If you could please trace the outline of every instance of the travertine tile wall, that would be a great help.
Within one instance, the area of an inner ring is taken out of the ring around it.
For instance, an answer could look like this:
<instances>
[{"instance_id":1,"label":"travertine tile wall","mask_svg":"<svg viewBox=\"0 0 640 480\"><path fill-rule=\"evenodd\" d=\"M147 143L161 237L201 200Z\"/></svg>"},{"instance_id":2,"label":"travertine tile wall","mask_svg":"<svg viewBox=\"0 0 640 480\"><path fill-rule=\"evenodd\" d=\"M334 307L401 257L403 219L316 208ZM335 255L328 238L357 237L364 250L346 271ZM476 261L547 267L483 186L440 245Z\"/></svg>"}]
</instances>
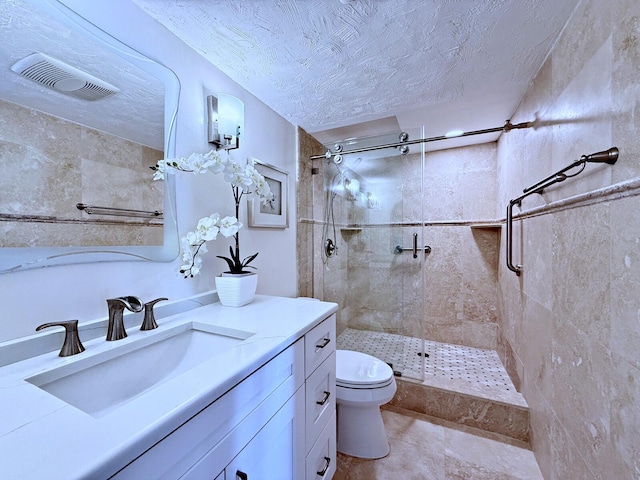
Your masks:
<instances>
[{"instance_id":1,"label":"travertine tile wall","mask_svg":"<svg viewBox=\"0 0 640 480\"><path fill-rule=\"evenodd\" d=\"M432 252L425 265L425 336L430 340L482 348L495 349L497 345L496 329L497 313L497 283L499 228L471 228L472 224L485 223L496 218L496 143L426 153L425 164L424 211L427 224L425 231L425 243L432 245Z\"/></svg>"},{"instance_id":2,"label":"travertine tile wall","mask_svg":"<svg viewBox=\"0 0 640 480\"><path fill-rule=\"evenodd\" d=\"M139 218L103 216L88 217L75 207L76 203L142 210L163 210L163 193L162 182L153 182L149 167L163 157L163 152L18 105L0 100L0 166L4 173L0 178L0 189L3 193L0 205L0 213L7 214L35 215L53 217L47 222L0 222L0 247L44 246L149 245L163 244L162 226L140 225L145 222ZM96 218L109 221L109 225L98 225L90 222Z\"/></svg>"},{"instance_id":3,"label":"travertine tile wall","mask_svg":"<svg viewBox=\"0 0 640 480\"><path fill-rule=\"evenodd\" d=\"M349 209L348 203L342 195L334 195L331 205L331 211L326 208L330 199L327 190L328 186L340 183L340 177L334 164L323 159L314 161L314 166L319 168L319 172L313 176L313 189L314 201L313 205L314 231L313 235L316 248L314 252L314 295L325 300L338 303L339 307L337 314L337 329L339 334L346 328L351 317L351 310L350 293L353 286L349 282L348 257L348 249L349 235L343 233L342 227L348 224ZM325 236L333 240L336 247L333 257L328 258L323 254ZM331 220L327 215L332 212Z\"/></svg>"},{"instance_id":4,"label":"travertine tile wall","mask_svg":"<svg viewBox=\"0 0 640 480\"><path fill-rule=\"evenodd\" d=\"M314 277L313 272L314 257L313 220L314 195L313 181L318 175L312 176L311 170L313 165L308 159L312 155L322 153L322 145L302 129L298 127L297 131L298 145L298 161L296 185L296 196L297 200L296 207L297 237L297 274L298 296L307 297L314 297L313 284Z\"/></svg>"},{"instance_id":5,"label":"travertine tile wall","mask_svg":"<svg viewBox=\"0 0 640 480\"><path fill-rule=\"evenodd\" d=\"M298 201L297 205L298 241L297 257L298 265L298 295L311 297L339 303L340 308L337 313L338 334L347 327L346 322L348 311L346 299L347 289L346 242L340 233L339 226L346 223L346 210L342 207L341 198L337 197L335 205L336 224L338 228L336 237L331 234L338 247L337 255L327 260L323 255L323 235L326 195L324 188L325 168L330 168L325 160L308 161L310 156L324 153L322 145L299 127L298 132L299 155L298 176L296 184Z\"/></svg>"},{"instance_id":6,"label":"travertine tile wall","mask_svg":"<svg viewBox=\"0 0 640 480\"><path fill-rule=\"evenodd\" d=\"M519 278L501 263L499 274L499 352L509 368L519 376L523 393L531 409L532 446L546 480L640 478L640 195L640 80L640 3L636 0L582 0L512 119L516 122L538 119L535 129L511 132L501 138L498 148L498 213L526 187L566 166L581 155L617 146L621 155L615 166L589 164L581 175L524 200L522 211L623 182L616 194L516 222L514 230L515 262L523 264L523 273Z\"/></svg>"},{"instance_id":7,"label":"travertine tile wall","mask_svg":"<svg viewBox=\"0 0 640 480\"><path fill-rule=\"evenodd\" d=\"M347 240L348 304L348 327L392 333L422 338L424 310L422 302L422 258L413 259L411 253L395 254L395 246L412 246L412 234L417 232L422 239L420 220L422 216L420 197L421 159L419 154L412 154L405 157L367 159L364 169L384 178L383 182L360 176L360 191L373 193L380 203L374 208L368 208L367 204L352 200L343 202L348 211L347 224L362 228L343 233L343 237ZM412 226L393 225L405 222Z\"/></svg>"}]
</instances>

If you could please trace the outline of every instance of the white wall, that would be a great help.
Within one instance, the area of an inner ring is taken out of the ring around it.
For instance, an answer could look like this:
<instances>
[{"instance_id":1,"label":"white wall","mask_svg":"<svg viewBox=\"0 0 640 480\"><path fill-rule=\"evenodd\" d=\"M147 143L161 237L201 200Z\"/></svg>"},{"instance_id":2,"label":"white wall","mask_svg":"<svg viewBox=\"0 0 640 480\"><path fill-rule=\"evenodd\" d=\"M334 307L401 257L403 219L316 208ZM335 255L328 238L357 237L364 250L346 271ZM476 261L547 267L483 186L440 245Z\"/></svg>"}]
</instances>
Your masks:
<instances>
[{"instance_id":1,"label":"white wall","mask_svg":"<svg viewBox=\"0 0 640 480\"><path fill-rule=\"evenodd\" d=\"M63 0L67 4L104 30L141 52L165 64L177 74L182 84L177 126L177 154L185 156L195 151L206 152L211 148L206 141L206 93L224 92L237 96L245 103L245 138L241 148L231 154L237 159L255 157L289 171L289 188L290 226L287 230L241 229L241 255L246 256L259 250L260 254L254 263L259 271L258 293L288 296L296 296L295 217L296 140L294 127L214 67L148 16L129 0ZM168 264L133 262L100 263L54 267L0 275L0 341L33 334L36 326L41 323L76 318L82 322L107 316L106 299L113 296L136 295L145 301L162 296L177 299L214 289L214 275L221 272L225 265L223 261L215 258L216 254L228 253L229 239L220 239L209 244L209 252L204 257L203 274L193 279L183 279L177 272L181 260ZM179 229L182 234L193 228L198 218L214 213L231 214L233 206L230 188L217 176L194 176L186 174L178 178L178 207ZM244 204L240 215L242 223L248 223Z\"/></svg>"}]
</instances>

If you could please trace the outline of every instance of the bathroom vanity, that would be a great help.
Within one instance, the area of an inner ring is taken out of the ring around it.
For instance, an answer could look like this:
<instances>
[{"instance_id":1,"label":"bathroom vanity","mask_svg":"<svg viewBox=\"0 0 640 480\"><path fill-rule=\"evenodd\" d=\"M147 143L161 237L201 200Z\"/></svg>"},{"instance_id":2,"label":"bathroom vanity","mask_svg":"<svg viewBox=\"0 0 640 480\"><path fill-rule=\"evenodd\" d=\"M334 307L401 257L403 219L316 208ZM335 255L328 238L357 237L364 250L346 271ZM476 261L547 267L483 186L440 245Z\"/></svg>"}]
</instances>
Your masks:
<instances>
[{"instance_id":1,"label":"bathroom vanity","mask_svg":"<svg viewBox=\"0 0 640 480\"><path fill-rule=\"evenodd\" d=\"M127 339L107 343L102 336L85 342L86 351L68 358L57 357L58 351L44 353L0 367L0 477L16 479L69 479L73 478L253 480L262 479L331 479L336 465L335 368L335 304L311 300L257 296L252 303L241 308L223 307L218 302L159 319L159 328L148 332L129 327Z\"/></svg>"}]
</instances>

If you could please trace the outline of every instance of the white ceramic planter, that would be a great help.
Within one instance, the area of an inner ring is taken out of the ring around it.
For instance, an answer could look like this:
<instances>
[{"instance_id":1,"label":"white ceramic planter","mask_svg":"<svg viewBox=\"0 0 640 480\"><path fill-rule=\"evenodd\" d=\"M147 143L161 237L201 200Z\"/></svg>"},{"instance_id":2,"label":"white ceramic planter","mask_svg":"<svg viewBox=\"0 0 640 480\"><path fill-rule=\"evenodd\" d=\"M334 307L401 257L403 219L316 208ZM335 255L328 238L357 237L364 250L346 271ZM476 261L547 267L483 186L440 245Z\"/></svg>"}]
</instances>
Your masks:
<instances>
[{"instance_id":1,"label":"white ceramic planter","mask_svg":"<svg viewBox=\"0 0 640 480\"><path fill-rule=\"evenodd\" d=\"M256 290L258 277L257 273L248 273L244 274L225 274L215 277L215 284L221 305L237 307L245 305L252 301Z\"/></svg>"}]
</instances>

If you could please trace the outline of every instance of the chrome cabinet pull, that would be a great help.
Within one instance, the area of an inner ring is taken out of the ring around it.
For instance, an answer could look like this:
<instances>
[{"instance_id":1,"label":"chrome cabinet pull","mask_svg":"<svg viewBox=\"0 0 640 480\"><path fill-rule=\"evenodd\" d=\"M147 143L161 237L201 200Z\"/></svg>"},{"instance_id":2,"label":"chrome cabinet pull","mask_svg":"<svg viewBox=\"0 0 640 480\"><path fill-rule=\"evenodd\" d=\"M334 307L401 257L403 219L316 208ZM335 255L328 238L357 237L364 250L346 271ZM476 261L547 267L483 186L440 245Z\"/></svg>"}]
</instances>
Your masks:
<instances>
[{"instance_id":1,"label":"chrome cabinet pull","mask_svg":"<svg viewBox=\"0 0 640 480\"><path fill-rule=\"evenodd\" d=\"M317 404L322 406L326 404L330 396L330 392L326 391L324 391L324 393L323 397L320 401L316 401L316 405Z\"/></svg>"},{"instance_id":2,"label":"chrome cabinet pull","mask_svg":"<svg viewBox=\"0 0 640 480\"><path fill-rule=\"evenodd\" d=\"M331 459L328 457L324 457L325 463L324 468L323 466L322 470L316 472L318 476L324 477L323 476L325 475L329 468Z\"/></svg>"},{"instance_id":3,"label":"chrome cabinet pull","mask_svg":"<svg viewBox=\"0 0 640 480\"><path fill-rule=\"evenodd\" d=\"M324 338L322 343L321 344L317 344L316 347L317 351L319 349L325 348L330 342L330 338Z\"/></svg>"},{"instance_id":4,"label":"chrome cabinet pull","mask_svg":"<svg viewBox=\"0 0 640 480\"><path fill-rule=\"evenodd\" d=\"M238 470L236 473L236 479L239 480L248 480L248 474Z\"/></svg>"},{"instance_id":5,"label":"chrome cabinet pull","mask_svg":"<svg viewBox=\"0 0 640 480\"><path fill-rule=\"evenodd\" d=\"M418 235L419 234L415 233L413 235L413 257L415 260L418 256Z\"/></svg>"}]
</instances>

